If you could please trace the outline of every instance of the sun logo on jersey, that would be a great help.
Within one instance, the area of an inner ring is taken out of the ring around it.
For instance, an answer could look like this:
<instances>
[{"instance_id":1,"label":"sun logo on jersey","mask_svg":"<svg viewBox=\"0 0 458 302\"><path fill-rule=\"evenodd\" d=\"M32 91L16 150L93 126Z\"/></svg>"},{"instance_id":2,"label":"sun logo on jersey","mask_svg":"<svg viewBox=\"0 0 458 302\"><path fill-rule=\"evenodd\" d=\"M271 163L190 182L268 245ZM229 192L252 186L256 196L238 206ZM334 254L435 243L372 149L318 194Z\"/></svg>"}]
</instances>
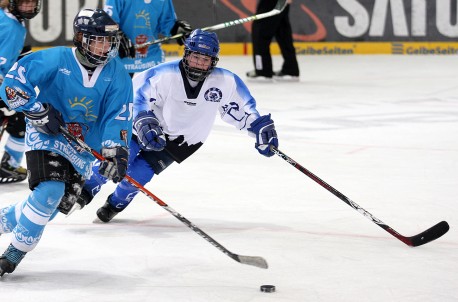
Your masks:
<instances>
[{"instance_id":1,"label":"sun logo on jersey","mask_svg":"<svg viewBox=\"0 0 458 302\"><path fill-rule=\"evenodd\" d=\"M222 94L221 90L215 87L211 87L213 88L210 88L205 92L204 97L206 101L215 102L220 102L222 98Z\"/></svg>"},{"instance_id":2,"label":"sun logo on jersey","mask_svg":"<svg viewBox=\"0 0 458 302\"><path fill-rule=\"evenodd\" d=\"M74 113L75 114L68 117L72 120L73 120L82 115L86 120L91 121L96 121L98 116L94 114L93 109L93 104L92 106L93 100L86 100L86 96L79 100L76 96L73 100L68 100L69 104L72 109L72 113Z\"/></svg>"},{"instance_id":3,"label":"sun logo on jersey","mask_svg":"<svg viewBox=\"0 0 458 302\"><path fill-rule=\"evenodd\" d=\"M142 19L145 21L135 22L137 23L133 26L136 28L149 28L151 27L150 20L150 14L144 10L143 10L136 14L135 15L136 19ZM139 23L143 23L144 24L139 24Z\"/></svg>"}]
</instances>

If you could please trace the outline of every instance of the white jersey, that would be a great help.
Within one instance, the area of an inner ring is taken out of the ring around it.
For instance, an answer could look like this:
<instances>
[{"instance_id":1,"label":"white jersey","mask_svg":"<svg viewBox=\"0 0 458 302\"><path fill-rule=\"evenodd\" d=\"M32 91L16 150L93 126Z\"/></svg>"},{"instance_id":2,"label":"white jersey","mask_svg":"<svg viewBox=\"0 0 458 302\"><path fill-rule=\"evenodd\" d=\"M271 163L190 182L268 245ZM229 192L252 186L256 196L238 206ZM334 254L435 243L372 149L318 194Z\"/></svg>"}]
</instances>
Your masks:
<instances>
[{"instance_id":1,"label":"white jersey","mask_svg":"<svg viewBox=\"0 0 458 302\"><path fill-rule=\"evenodd\" d=\"M260 116L256 108L256 103L243 81L235 74L225 69L215 67L211 74L194 88L190 86L182 68L181 59L156 66L141 73L133 79L134 93L134 116L143 111L152 110L157 117L164 132L168 135L170 140L183 136L188 145L203 143L207 138L215 121L216 113L220 112L221 119L241 130L246 130L254 120Z\"/></svg>"}]
</instances>

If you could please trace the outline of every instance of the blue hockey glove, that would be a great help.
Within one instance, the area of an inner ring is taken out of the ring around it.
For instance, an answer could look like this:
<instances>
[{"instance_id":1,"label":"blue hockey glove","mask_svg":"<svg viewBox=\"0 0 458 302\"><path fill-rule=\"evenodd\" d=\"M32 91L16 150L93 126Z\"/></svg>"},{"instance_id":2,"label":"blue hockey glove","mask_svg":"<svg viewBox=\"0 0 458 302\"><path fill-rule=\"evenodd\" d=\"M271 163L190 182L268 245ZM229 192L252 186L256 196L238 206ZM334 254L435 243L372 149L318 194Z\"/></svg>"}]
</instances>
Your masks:
<instances>
[{"instance_id":1,"label":"blue hockey glove","mask_svg":"<svg viewBox=\"0 0 458 302\"><path fill-rule=\"evenodd\" d=\"M275 154L270 150L271 146L278 147L278 141L277 134L275 129L274 122L271 118L271 114L262 116L257 119L253 122L252 122L249 129L247 130L253 132L256 136L256 140L255 147L261 155L269 157Z\"/></svg>"},{"instance_id":2,"label":"blue hockey glove","mask_svg":"<svg viewBox=\"0 0 458 302\"><path fill-rule=\"evenodd\" d=\"M135 118L133 122L133 126L137 133L138 138L141 148L146 151L159 151L163 150L166 144L166 139L158 120L152 111L141 111Z\"/></svg>"},{"instance_id":3,"label":"blue hockey glove","mask_svg":"<svg viewBox=\"0 0 458 302\"><path fill-rule=\"evenodd\" d=\"M124 32L120 31L119 34L120 43L118 52L120 58L126 58L124 57L131 58L135 58L136 54L136 50L131 40L126 36Z\"/></svg>"},{"instance_id":4,"label":"blue hockey glove","mask_svg":"<svg viewBox=\"0 0 458 302\"><path fill-rule=\"evenodd\" d=\"M105 147L101 149L101 154L105 159L105 161L102 161L99 167L98 172L103 176L111 180L115 183L119 182L125 177L127 169L128 159L128 149L124 147L118 146L119 147L109 148Z\"/></svg>"},{"instance_id":5,"label":"blue hockey glove","mask_svg":"<svg viewBox=\"0 0 458 302\"><path fill-rule=\"evenodd\" d=\"M65 123L60 112L55 109L51 104L43 104L44 111L38 112L28 112L24 111L24 115L28 118L31 123L36 129L39 132L50 135L57 135L60 131L60 126L65 126Z\"/></svg>"},{"instance_id":6,"label":"blue hockey glove","mask_svg":"<svg viewBox=\"0 0 458 302\"><path fill-rule=\"evenodd\" d=\"M192 31L192 28L188 21L182 20L177 20L174 25L171 31L171 36L182 33L184 35L179 39L177 39L177 44L181 46L184 45L184 42L189 35Z\"/></svg>"}]
</instances>

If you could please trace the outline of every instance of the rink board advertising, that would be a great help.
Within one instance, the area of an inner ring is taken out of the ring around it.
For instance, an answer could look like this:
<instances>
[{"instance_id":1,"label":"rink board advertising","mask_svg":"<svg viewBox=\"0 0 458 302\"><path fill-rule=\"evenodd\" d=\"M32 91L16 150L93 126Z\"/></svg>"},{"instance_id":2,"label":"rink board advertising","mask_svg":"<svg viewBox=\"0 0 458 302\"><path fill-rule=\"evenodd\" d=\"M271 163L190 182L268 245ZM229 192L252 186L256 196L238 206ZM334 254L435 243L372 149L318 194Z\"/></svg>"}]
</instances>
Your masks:
<instances>
[{"instance_id":1,"label":"rink board advertising","mask_svg":"<svg viewBox=\"0 0 458 302\"><path fill-rule=\"evenodd\" d=\"M456 0L293 0L290 9L290 17L298 55L344 55L362 53L384 53L416 55L421 54L456 54L458 47L456 43L458 36L458 9ZM103 0L42 0L43 4L41 13L27 24L29 31L27 42L34 46L44 46L71 45L73 35L72 20L81 7L103 7ZM256 1L232 0L200 1L190 0L173 0L178 18L187 20L195 27L204 27L253 15L255 10ZM219 30L218 35L222 43L231 43L225 52L236 54L250 53L251 49L250 45L251 22ZM172 43L166 47L168 52L178 52L179 48ZM273 52L278 52L274 47Z\"/></svg>"}]
</instances>

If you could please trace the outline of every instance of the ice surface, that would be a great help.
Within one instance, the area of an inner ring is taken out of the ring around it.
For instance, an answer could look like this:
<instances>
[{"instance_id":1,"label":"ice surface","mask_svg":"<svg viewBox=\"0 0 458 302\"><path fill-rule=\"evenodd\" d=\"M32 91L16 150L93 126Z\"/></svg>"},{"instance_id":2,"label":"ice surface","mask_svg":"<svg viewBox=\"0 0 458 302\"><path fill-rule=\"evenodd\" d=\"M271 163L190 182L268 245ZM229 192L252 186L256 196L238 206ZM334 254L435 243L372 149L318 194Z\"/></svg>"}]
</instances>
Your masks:
<instances>
[{"instance_id":1,"label":"ice surface","mask_svg":"<svg viewBox=\"0 0 458 302\"><path fill-rule=\"evenodd\" d=\"M29 253L14 273L0 278L0 297L6 301L77 301L236 301L292 301L405 302L458 301L458 235L455 227L458 223L458 57L454 56L300 56L301 79L299 83L247 83L257 101L260 113L271 113L277 128L281 150L406 237L414 235L443 220L448 221L452 229L442 238L415 249L406 246L278 157L264 158L255 151L253 139L218 120L206 144L192 157L180 165L175 164L149 184L147 188L233 253L249 256L261 256L270 263L267 270L241 264L229 258L148 198L139 194L132 205L108 224L94 224L95 212L115 186L109 183L89 206L67 218L60 215L48 225L41 241L35 250ZM0 207L24 199L29 195L27 182L0 186ZM242 77L252 67L251 57L221 57L219 65L238 73ZM259 292L262 284L275 284L276 293ZM0 242L1 251L9 245L10 235L1 235ZM274 57L275 67L280 66L281 57Z\"/></svg>"}]
</instances>

